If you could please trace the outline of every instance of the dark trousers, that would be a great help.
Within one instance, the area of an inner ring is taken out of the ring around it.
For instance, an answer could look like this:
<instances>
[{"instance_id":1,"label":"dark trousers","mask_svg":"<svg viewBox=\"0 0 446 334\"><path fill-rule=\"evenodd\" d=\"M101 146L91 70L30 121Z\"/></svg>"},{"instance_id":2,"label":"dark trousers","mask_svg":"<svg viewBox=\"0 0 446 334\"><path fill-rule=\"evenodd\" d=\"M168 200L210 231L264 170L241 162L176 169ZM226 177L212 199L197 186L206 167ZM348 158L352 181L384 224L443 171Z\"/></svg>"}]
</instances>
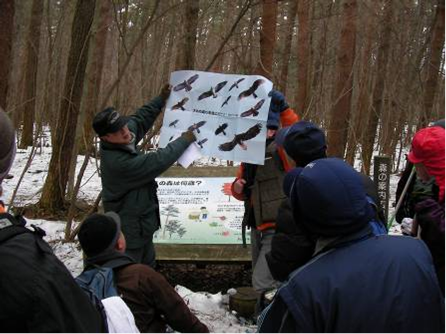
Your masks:
<instances>
[{"instance_id":1,"label":"dark trousers","mask_svg":"<svg viewBox=\"0 0 446 334\"><path fill-rule=\"evenodd\" d=\"M127 254L133 258L137 263L146 264L153 268L155 268L156 264L155 257L155 250L154 245L152 240L149 240L151 241L147 243L142 247L138 248L126 249L126 254Z\"/></svg>"}]
</instances>

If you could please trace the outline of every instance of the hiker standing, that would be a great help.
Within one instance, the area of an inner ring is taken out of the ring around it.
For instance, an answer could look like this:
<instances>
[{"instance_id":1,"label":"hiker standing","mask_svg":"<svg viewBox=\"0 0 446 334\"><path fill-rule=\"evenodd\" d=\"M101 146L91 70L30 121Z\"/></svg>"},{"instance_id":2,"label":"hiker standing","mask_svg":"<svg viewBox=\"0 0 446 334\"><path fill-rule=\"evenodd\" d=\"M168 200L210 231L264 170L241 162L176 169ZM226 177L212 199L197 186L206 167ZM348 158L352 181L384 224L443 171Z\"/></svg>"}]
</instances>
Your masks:
<instances>
[{"instance_id":1,"label":"hiker standing","mask_svg":"<svg viewBox=\"0 0 446 334\"><path fill-rule=\"evenodd\" d=\"M102 198L105 211L113 211L119 214L122 221L122 230L127 240L127 253L137 261L155 267L155 251L153 243L153 235L160 226L160 218L156 178L170 167L196 139L192 131L185 132L177 139L168 144L165 148L147 153L141 152L137 145L154 123L170 94L171 87L166 85L159 96L137 110L135 114L128 117L121 116L114 108L108 108L97 114L93 121L93 127L100 139L100 148L102 191Z\"/></svg>"},{"instance_id":2,"label":"hiker standing","mask_svg":"<svg viewBox=\"0 0 446 334\"><path fill-rule=\"evenodd\" d=\"M417 228L420 229L420 238L425 241L432 254L436 271L443 293L445 288L445 129L438 126L421 129L415 134L408 157L408 160L415 165L418 182L431 190L423 192L418 192L416 197L412 195L415 216L412 231L413 236L417 235Z\"/></svg>"},{"instance_id":3,"label":"hiker standing","mask_svg":"<svg viewBox=\"0 0 446 334\"><path fill-rule=\"evenodd\" d=\"M271 249L271 240L274 233L276 216L280 205L285 196L282 190L282 181L285 173L291 168L282 149L278 149L273 141L280 122L284 126L288 126L298 121L298 116L287 104L283 95L277 91L273 91L268 117L265 161L264 165L257 165L246 163L242 163L238 172L236 180L232 184L232 193L235 198L245 202L245 211L242 226L244 235L245 226L251 229L252 269L253 267L252 283L253 287L257 292L261 293L274 288L278 284L272 276L266 263L265 254Z\"/></svg>"},{"instance_id":4,"label":"hiker standing","mask_svg":"<svg viewBox=\"0 0 446 334\"><path fill-rule=\"evenodd\" d=\"M368 200L359 173L341 159L327 158L313 161L305 167L295 181L295 195L292 200L293 210L297 210L302 223L309 232L317 238L314 257L306 264L293 272L288 280L278 291L273 302L261 315L259 321L259 332L405 332L443 332L445 324L444 301L435 273L430 252L422 241L405 236L374 235L369 223L376 215Z\"/></svg>"},{"instance_id":5,"label":"hiker standing","mask_svg":"<svg viewBox=\"0 0 446 334\"><path fill-rule=\"evenodd\" d=\"M15 217L5 212L4 207L0 204L0 275L1 279L0 290L0 332L103 332L105 328L100 315L64 265L54 254L51 248L42 238L45 234L44 230L34 227L34 231L25 227L26 221L21 217ZM15 136L12 124L0 107L0 198L1 196L1 183L12 165L15 153Z\"/></svg>"},{"instance_id":6,"label":"hiker standing","mask_svg":"<svg viewBox=\"0 0 446 334\"><path fill-rule=\"evenodd\" d=\"M116 286L118 293L133 313L137 327L142 333L161 332L166 332L166 324L176 331L185 332L209 332L208 328L193 315L183 300L163 276L145 264L137 264L132 258L125 254L126 240L120 228L121 224L119 216L111 211L104 214L94 214L90 216L83 222L78 235L81 246L86 256L86 270L99 266L113 269Z\"/></svg>"}]
</instances>

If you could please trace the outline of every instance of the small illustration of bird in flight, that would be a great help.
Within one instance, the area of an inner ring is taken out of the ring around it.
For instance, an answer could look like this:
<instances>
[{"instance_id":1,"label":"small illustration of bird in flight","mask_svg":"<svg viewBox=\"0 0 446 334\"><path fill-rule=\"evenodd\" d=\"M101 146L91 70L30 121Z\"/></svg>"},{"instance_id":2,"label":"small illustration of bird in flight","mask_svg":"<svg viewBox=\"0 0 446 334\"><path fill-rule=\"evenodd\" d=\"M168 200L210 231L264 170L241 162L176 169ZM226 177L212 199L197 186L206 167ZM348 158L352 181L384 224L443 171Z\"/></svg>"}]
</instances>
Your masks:
<instances>
[{"instance_id":1,"label":"small illustration of bird in flight","mask_svg":"<svg viewBox=\"0 0 446 334\"><path fill-rule=\"evenodd\" d=\"M239 94L238 100L240 100L251 95L253 95L254 98L257 98L257 96L255 93L259 86L265 82L266 81L262 79L258 79L254 81L250 88L244 91Z\"/></svg>"},{"instance_id":2,"label":"small illustration of bird in flight","mask_svg":"<svg viewBox=\"0 0 446 334\"><path fill-rule=\"evenodd\" d=\"M215 135L219 135L221 133L226 136L226 134L224 130L228 127L228 124L226 123L224 123L220 125L215 131Z\"/></svg>"},{"instance_id":3,"label":"small illustration of bird in flight","mask_svg":"<svg viewBox=\"0 0 446 334\"><path fill-rule=\"evenodd\" d=\"M205 138L202 140L197 142L197 146L198 144L202 150L203 148L203 144L209 140L206 138Z\"/></svg>"},{"instance_id":4,"label":"small illustration of bird in flight","mask_svg":"<svg viewBox=\"0 0 446 334\"><path fill-rule=\"evenodd\" d=\"M192 83L193 83L198 79L199 75L197 74L195 74L188 79L183 81L183 82L176 85L173 89L175 91L179 91L183 89L185 89L188 93L188 91L192 90Z\"/></svg>"},{"instance_id":5,"label":"small illustration of bird in flight","mask_svg":"<svg viewBox=\"0 0 446 334\"><path fill-rule=\"evenodd\" d=\"M172 105L172 110L180 109L184 111L185 110L184 106L189 99L189 98L186 97L184 98L173 106Z\"/></svg>"},{"instance_id":6,"label":"small illustration of bird in flight","mask_svg":"<svg viewBox=\"0 0 446 334\"><path fill-rule=\"evenodd\" d=\"M260 113L259 112L258 110L261 108L265 101L265 99L261 99L260 101L256 103L256 105L241 114L241 117L256 116Z\"/></svg>"},{"instance_id":7,"label":"small illustration of bird in flight","mask_svg":"<svg viewBox=\"0 0 446 334\"><path fill-rule=\"evenodd\" d=\"M238 84L244 80L246 79L244 78L242 78L233 83L229 89L230 92L233 88L239 88L238 85Z\"/></svg>"},{"instance_id":8,"label":"small illustration of bird in flight","mask_svg":"<svg viewBox=\"0 0 446 334\"><path fill-rule=\"evenodd\" d=\"M196 130L198 134L199 132L200 134L200 132L199 128L203 126L205 123L206 125L206 121L202 121L195 123L188 127L189 132L190 131L192 131Z\"/></svg>"},{"instance_id":9,"label":"small illustration of bird in flight","mask_svg":"<svg viewBox=\"0 0 446 334\"><path fill-rule=\"evenodd\" d=\"M253 126L243 133L237 134L234 137L231 141L221 144L218 148L222 151L232 151L238 144L243 150L247 150L247 146L244 142L254 138L255 137L261 132L262 127L261 123L257 123L257 124Z\"/></svg>"},{"instance_id":10,"label":"small illustration of bird in flight","mask_svg":"<svg viewBox=\"0 0 446 334\"><path fill-rule=\"evenodd\" d=\"M216 94L227 84L227 81L224 81L219 83L214 87L216 88L212 87L207 91L201 94L198 98L198 100L200 100L213 96L213 98L215 98L219 95Z\"/></svg>"},{"instance_id":11,"label":"small illustration of bird in flight","mask_svg":"<svg viewBox=\"0 0 446 334\"><path fill-rule=\"evenodd\" d=\"M175 128L179 121L178 119L176 120L172 121L174 122L169 123L169 127L174 127Z\"/></svg>"},{"instance_id":12,"label":"small illustration of bird in flight","mask_svg":"<svg viewBox=\"0 0 446 334\"><path fill-rule=\"evenodd\" d=\"M223 107L223 106L227 105L229 101L231 98L231 96L227 97L225 101L223 103L221 107L222 109Z\"/></svg>"}]
</instances>

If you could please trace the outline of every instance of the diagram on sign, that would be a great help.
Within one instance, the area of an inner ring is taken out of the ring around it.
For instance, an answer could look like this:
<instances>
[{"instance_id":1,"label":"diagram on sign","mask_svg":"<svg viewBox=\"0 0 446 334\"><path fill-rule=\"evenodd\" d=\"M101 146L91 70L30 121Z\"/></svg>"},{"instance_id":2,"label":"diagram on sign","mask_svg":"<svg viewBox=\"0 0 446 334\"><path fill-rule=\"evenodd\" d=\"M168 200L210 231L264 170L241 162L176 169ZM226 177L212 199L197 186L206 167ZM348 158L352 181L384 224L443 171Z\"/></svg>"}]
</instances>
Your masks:
<instances>
[{"instance_id":1,"label":"diagram on sign","mask_svg":"<svg viewBox=\"0 0 446 334\"><path fill-rule=\"evenodd\" d=\"M166 104L166 109L162 127L159 145L163 148L178 137L185 131L189 130L194 132L197 138L195 144L202 155L215 157L228 160L258 164L264 164L266 132L266 124L271 97L269 95L272 89L272 83L264 77L193 71L178 71L171 74L170 83L173 88L170 96Z\"/></svg>"}]
</instances>

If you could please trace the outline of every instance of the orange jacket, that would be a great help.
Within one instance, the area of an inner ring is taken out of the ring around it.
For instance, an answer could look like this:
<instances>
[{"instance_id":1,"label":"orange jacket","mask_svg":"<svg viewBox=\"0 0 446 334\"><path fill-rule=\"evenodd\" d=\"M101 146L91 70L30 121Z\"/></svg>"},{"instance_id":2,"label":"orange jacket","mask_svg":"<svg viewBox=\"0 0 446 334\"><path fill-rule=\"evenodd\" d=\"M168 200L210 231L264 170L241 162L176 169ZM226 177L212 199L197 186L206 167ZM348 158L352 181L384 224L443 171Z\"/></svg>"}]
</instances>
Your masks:
<instances>
[{"instance_id":1,"label":"orange jacket","mask_svg":"<svg viewBox=\"0 0 446 334\"><path fill-rule=\"evenodd\" d=\"M295 112L293 109L289 108L284 111L280 113L280 120L282 127L290 126L300 120L299 116ZM242 163L239 168L237 172L236 178L233 182L231 188L232 196L238 200L243 201L247 200L243 193L236 193L234 190L234 183L242 177L244 168L244 164ZM289 171L291 168L287 159L285 152L282 147L278 147L278 153L282 161L285 171ZM264 230L275 227L275 222L266 222L257 227L258 230Z\"/></svg>"}]
</instances>

